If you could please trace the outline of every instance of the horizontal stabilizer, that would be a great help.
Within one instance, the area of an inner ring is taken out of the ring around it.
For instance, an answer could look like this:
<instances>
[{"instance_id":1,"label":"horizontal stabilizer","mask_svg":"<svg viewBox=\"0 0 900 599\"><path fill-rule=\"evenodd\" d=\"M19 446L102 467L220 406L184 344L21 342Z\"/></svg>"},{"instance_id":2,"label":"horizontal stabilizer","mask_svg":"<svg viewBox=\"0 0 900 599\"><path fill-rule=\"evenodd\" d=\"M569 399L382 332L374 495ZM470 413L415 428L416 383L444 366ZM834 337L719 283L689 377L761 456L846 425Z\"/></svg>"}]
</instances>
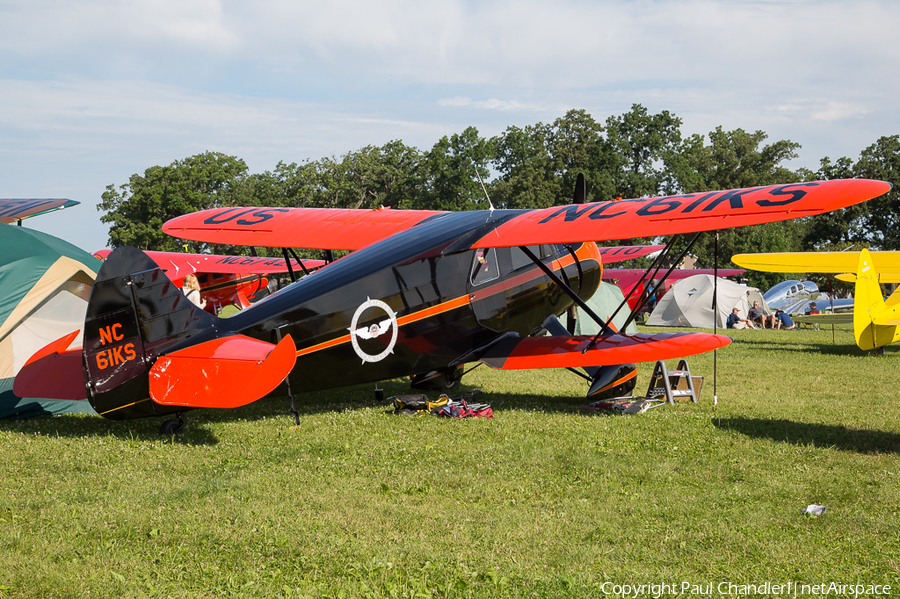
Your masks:
<instances>
[{"instance_id":1,"label":"horizontal stabilizer","mask_svg":"<svg viewBox=\"0 0 900 599\"><path fill-rule=\"evenodd\" d=\"M293 368L296 358L296 348L289 334L276 345L241 335L233 335L198 344L160 357L150 371L150 396L157 404L198 408L232 408L245 405L261 398L277 387Z\"/></svg>"},{"instance_id":2,"label":"horizontal stabilizer","mask_svg":"<svg viewBox=\"0 0 900 599\"><path fill-rule=\"evenodd\" d=\"M900 327L900 316L895 313L889 316L883 316L873 317L872 320L873 323L879 326L894 327Z\"/></svg>"},{"instance_id":3,"label":"horizontal stabilizer","mask_svg":"<svg viewBox=\"0 0 900 599\"><path fill-rule=\"evenodd\" d=\"M43 347L30 358L15 377L13 392L16 396L23 398L31 398L81 400L87 399L82 362L82 347L67 349L82 331L77 330Z\"/></svg>"},{"instance_id":4,"label":"horizontal stabilizer","mask_svg":"<svg viewBox=\"0 0 900 599\"><path fill-rule=\"evenodd\" d=\"M890 284L896 284L900 283L900 273L876 273L878 282L883 285ZM835 278L841 281L851 283L855 283L857 278L855 273L843 273L835 275Z\"/></svg>"},{"instance_id":5,"label":"horizontal stabilizer","mask_svg":"<svg viewBox=\"0 0 900 599\"><path fill-rule=\"evenodd\" d=\"M626 335L615 335L599 338L594 346L585 352L593 337L589 336L557 336L509 338L491 347L480 360L492 368L508 370L519 369L605 366L635 362L647 362L685 357L714 350L729 345L731 337L703 333L683 332L679 333L666 333Z\"/></svg>"},{"instance_id":6,"label":"horizontal stabilizer","mask_svg":"<svg viewBox=\"0 0 900 599\"><path fill-rule=\"evenodd\" d=\"M808 315L792 315L792 319L798 323L803 324L817 324L826 326L830 325L845 324L851 324L854 320L854 316L852 312L844 312L840 313Z\"/></svg>"}]
</instances>

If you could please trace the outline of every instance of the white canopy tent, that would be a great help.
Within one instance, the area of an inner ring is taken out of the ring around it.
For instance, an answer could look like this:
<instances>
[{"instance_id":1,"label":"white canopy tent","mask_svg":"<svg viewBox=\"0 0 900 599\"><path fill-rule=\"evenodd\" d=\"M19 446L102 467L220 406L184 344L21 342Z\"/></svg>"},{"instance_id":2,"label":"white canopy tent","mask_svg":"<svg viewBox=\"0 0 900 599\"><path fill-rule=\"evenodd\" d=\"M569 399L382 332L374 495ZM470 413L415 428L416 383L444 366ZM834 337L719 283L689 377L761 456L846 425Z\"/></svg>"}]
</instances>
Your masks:
<instances>
[{"instance_id":1,"label":"white canopy tent","mask_svg":"<svg viewBox=\"0 0 900 599\"><path fill-rule=\"evenodd\" d=\"M717 292L717 310L715 316L715 325L719 328L725 328L727 319L733 308L737 306L741 318L747 318L747 314L754 301L758 301L766 314L772 314L758 289L736 283L720 277L717 283L712 275L696 275L676 282L658 303L645 324L652 326L673 326L707 328L713 328L714 324L712 303L714 286Z\"/></svg>"}]
</instances>

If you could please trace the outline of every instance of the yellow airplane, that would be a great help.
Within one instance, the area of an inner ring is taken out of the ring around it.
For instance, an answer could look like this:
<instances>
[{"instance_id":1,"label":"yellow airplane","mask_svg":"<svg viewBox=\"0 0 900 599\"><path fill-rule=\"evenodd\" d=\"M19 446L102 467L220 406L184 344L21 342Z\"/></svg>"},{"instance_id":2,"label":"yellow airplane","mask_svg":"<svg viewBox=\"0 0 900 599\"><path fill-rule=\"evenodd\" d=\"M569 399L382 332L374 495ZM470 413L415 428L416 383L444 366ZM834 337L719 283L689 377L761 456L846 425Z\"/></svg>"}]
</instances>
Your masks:
<instances>
[{"instance_id":1,"label":"yellow airplane","mask_svg":"<svg viewBox=\"0 0 900 599\"><path fill-rule=\"evenodd\" d=\"M839 279L855 283L853 321L856 343L863 350L876 349L900 340L900 288L885 300L879 283L900 282L900 252L882 251L871 252L864 249L858 252L739 254L732 257L732 261L743 268L762 271L791 273L810 272L838 274ZM826 322L833 323L849 321L845 315L820 315L816 320L820 323Z\"/></svg>"},{"instance_id":2,"label":"yellow airplane","mask_svg":"<svg viewBox=\"0 0 900 599\"><path fill-rule=\"evenodd\" d=\"M857 344L862 350L875 349L900 340L900 295L896 290L885 302L877 277L877 273L869 251L864 248L860 253L856 280L854 310L854 333Z\"/></svg>"}]
</instances>

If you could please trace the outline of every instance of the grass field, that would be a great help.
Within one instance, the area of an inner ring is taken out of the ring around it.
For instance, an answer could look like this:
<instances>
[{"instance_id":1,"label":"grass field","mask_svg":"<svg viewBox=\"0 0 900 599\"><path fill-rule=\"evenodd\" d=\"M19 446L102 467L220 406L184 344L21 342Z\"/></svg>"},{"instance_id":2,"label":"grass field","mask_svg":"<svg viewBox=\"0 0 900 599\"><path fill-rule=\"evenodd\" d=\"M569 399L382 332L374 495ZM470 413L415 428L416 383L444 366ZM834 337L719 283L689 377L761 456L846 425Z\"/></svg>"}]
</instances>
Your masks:
<instances>
[{"instance_id":1,"label":"grass field","mask_svg":"<svg viewBox=\"0 0 900 599\"><path fill-rule=\"evenodd\" d=\"M734 331L735 343L717 354L717 408L713 407L713 354L690 359L692 372L706 377L699 404L663 406L632 417L582 411L584 381L565 371L499 373L482 366L464 377L465 388L480 388L494 408L495 419L452 420L394 415L373 399L373 385L299 396L300 426L294 427L285 398L270 398L235 411L192 411L183 434L160 438L157 420L120 422L75 415L0 422L0 597L609 597L618 584L712 584L711 596L721 596L719 584L803 583L888 584L900 593L900 454L899 345L878 357L858 351L848 330L806 331ZM800 510L812 502L828 507L823 517L803 516ZM400 380L383 384L387 396L409 392ZM652 363L641 366L638 391L645 391Z\"/></svg>"}]
</instances>

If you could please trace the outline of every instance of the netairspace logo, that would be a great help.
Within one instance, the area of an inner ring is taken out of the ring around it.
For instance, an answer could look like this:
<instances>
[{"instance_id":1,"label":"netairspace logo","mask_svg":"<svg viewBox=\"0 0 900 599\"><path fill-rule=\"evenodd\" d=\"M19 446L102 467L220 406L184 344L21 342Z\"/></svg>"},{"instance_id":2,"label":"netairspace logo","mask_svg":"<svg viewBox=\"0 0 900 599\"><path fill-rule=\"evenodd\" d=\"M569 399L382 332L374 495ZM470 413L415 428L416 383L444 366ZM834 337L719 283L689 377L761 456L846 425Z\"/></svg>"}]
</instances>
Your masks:
<instances>
[{"instance_id":1,"label":"netairspace logo","mask_svg":"<svg viewBox=\"0 0 900 599\"><path fill-rule=\"evenodd\" d=\"M736 583L728 581L697 584L687 582L669 583L620 584L609 582L602 583L600 591L608 597L633 598L690 597L710 596L725 597L757 596L812 597L864 597L891 596L892 587L888 585L831 582L805 583L791 581L780 583L766 582L754 584Z\"/></svg>"}]
</instances>

